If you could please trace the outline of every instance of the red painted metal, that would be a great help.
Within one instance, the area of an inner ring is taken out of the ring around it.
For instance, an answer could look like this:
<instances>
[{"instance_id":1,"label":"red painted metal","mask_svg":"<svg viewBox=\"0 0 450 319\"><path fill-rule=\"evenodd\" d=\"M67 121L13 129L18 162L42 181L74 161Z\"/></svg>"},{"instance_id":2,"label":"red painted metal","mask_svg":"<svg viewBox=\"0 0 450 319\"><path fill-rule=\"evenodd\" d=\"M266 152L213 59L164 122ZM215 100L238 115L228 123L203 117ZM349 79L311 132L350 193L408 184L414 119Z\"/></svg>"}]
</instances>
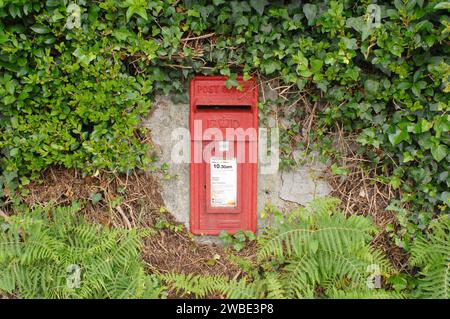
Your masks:
<instances>
[{"instance_id":1,"label":"red painted metal","mask_svg":"<svg viewBox=\"0 0 450 319\"><path fill-rule=\"evenodd\" d=\"M226 77L216 76L196 76L190 83L190 123L191 145L190 184L190 231L196 235L218 235L222 229L233 234L239 230L248 230L256 232L257 222L257 170L258 88L255 79L245 81L239 76L237 80L244 90L227 89L225 85ZM211 168L209 158L198 159L204 149L212 146L212 156L217 156L225 158L239 157L245 153L245 160L240 162L237 159L237 195L236 202L233 207L212 207L211 194ZM223 134L223 140L228 140L231 152L224 148L222 153L218 152L218 142L214 140L213 136L206 136L205 131L214 127ZM228 133L226 128L243 129L254 129L257 135L248 135L242 134L235 142ZM255 156L251 161L251 153L256 150ZM201 131L197 128L201 122ZM246 151L240 155L242 148Z\"/></svg>"}]
</instances>

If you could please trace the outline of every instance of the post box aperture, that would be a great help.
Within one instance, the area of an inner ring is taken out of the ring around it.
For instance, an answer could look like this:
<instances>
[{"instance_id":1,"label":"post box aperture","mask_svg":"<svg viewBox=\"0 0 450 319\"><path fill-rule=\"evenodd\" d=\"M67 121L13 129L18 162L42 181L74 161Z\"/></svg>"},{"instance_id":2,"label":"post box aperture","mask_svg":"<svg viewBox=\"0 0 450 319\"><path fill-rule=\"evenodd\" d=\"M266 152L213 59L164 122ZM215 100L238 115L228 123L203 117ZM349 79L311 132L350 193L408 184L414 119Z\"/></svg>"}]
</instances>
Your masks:
<instances>
[{"instance_id":1,"label":"post box aperture","mask_svg":"<svg viewBox=\"0 0 450 319\"><path fill-rule=\"evenodd\" d=\"M190 82L190 132L191 136L190 193L190 228L192 233L198 235L217 235L223 230L233 233L239 230L248 230L256 232L257 217L256 213L257 189L257 175L258 111L257 105L258 97L258 88L255 80L244 81L242 78L238 78L239 87L227 88L225 84L227 77L205 76L197 76Z\"/></svg>"}]
</instances>

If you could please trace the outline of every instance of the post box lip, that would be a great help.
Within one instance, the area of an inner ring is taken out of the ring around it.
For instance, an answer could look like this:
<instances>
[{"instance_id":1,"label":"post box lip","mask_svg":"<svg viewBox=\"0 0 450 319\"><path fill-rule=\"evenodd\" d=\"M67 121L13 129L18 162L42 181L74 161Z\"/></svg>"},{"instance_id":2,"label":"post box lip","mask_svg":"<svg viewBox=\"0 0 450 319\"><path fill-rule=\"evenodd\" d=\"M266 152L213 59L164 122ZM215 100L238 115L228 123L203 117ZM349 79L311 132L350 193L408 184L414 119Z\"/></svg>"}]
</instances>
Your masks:
<instances>
[{"instance_id":1,"label":"post box lip","mask_svg":"<svg viewBox=\"0 0 450 319\"><path fill-rule=\"evenodd\" d=\"M210 75L212 76L206 75L195 75L191 80L191 82L195 80L226 80L224 81L228 80L229 77L221 75ZM250 79L246 80L244 80L242 75L238 75L236 78L236 80L246 82L255 82L256 84L256 79L252 76Z\"/></svg>"},{"instance_id":2,"label":"post box lip","mask_svg":"<svg viewBox=\"0 0 450 319\"><path fill-rule=\"evenodd\" d=\"M203 112L209 112L213 110L199 110L197 106L201 105L205 106L209 105L232 106L250 106L248 110L235 109L233 112L257 112L257 103L258 89L258 85L256 80L253 76L249 80L244 80L242 75L238 75L236 78L237 81L242 83L251 85L251 89L246 92L238 92L235 94L223 94L219 93L211 95L197 93L194 89L196 83L207 82L217 82L218 85L224 86L224 82L229 79L227 76L215 75L211 76L197 75L190 80L190 108L192 113Z\"/></svg>"}]
</instances>

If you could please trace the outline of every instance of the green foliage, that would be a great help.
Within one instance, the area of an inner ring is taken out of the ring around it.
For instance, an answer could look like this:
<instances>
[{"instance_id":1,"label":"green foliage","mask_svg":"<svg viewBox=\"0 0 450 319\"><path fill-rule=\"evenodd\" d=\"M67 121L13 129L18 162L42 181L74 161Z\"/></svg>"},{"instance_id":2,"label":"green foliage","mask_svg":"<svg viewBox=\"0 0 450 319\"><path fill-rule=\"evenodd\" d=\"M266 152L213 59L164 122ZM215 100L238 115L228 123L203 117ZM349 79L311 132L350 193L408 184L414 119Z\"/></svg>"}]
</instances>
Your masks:
<instances>
[{"instance_id":1,"label":"green foliage","mask_svg":"<svg viewBox=\"0 0 450 319\"><path fill-rule=\"evenodd\" d=\"M286 298L280 290L279 283L276 279L276 274L273 273L267 274L268 279L260 279L249 282L244 279L237 280L228 278L221 276L203 276L188 274L178 274L171 273L162 275L162 279L166 281L170 287L180 294L185 295L192 294L198 298L203 298L209 296L214 296L218 295L231 299L282 298Z\"/></svg>"},{"instance_id":2,"label":"green foliage","mask_svg":"<svg viewBox=\"0 0 450 319\"><path fill-rule=\"evenodd\" d=\"M376 228L368 218L360 216L353 216L347 217L341 212L336 209L337 200L331 199L321 199L312 202L305 208L293 211L281 222L266 231L259 240L259 248L256 256L260 262L270 263L272 267L278 267L281 271L281 275L277 279L282 287L285 295L298 298L308 298L321 296L341 298L347 296L359 295L363 297L388 295L387 291L368 288L368 279L375 273L380 276L389 277L394 271L391 265L379 252L369 245Z\"/></svg>"},{"instance_id":3,"label":"green foliage","mask_svg":"<svg viewBox=\"0 0 450 319\"><path fill-rule=\"evenodd\" d=\"M164 207L160 207L159 212L159 216L157 216L155 221L154 224L154 228L158 230L168 230L174 233L177 233L183 231L184 227L184 225L180 223L176 223L169 219L167 215L168 215L168 210Z\"/></svg>"},{"instance_id":4,"label":"green foliage","mask_svg":"<svg viewBox=\"0 0 450 319\"><path fill-rule=\"evenodd\" d=\"M193 294L199 298L203 298L209 295L211 295L219 291L225 291L229 289L229 284L226 278L221 276L198 276L190 274L182 274L171 273L167 274L162 274L162 279L170 283L171 287L174 291L183 295L188 294Z\"/></svg>"},{"instance_id":5,"label":"green foliage","mask_svg":"<svg viewBox=\"0 0 450 319\"><path fill-rule=\"evenodd\" d=\"M336 209L336 199L321 199L313 202L307 207L294 211L276 225L265 230L264 234L258 239L257 262L247 276L252 280L230 280L218 277L198 277L190 275L169 275L164 278L174 288L180 291L192 293L200 297L216 293L223 294L229 298L314 298L318 297L343 298L377 298L400 297L400 294L376 286L374 279L388 278L395 272L390 264L381 253L370 246L372 235L376 229L368 218L360 216L347 217Z\"/></svg>"},{"instance_id":6,"label":"green foliage","mask_svg":"<svg viewBox=\"0 0 450 319\"><path fill-rule=\"evenodd\" d=\"M239 252L240 251L244 248L247 242L255 241L256 237L256 236L253 232L249 231L244 231L240 230L235 233L236 234L231 234L225 231L221 231L219 235L219 237L226 247L231 247L235 250Z\"/></svg>"},{"instance_id":7,"label":"green foliage","mask_svg":"<svg viewBox=\"0 0 450 319\"><path fill-rule=\"evenodd\" d=\"M141 143L145 130L138 128L141 117L146 114L150 106L148 96L153 84L144 76L134 76L128 70L112 37L103 35L105 25L99 22L88 26L89 22L94 23L101 7L91 6L87 17L79 15L86 12L86 7L72 4L67 7L67 1L1 1L0 8L0 104L0 148L2 152L0 167L7 173L16 171L19 176L34 175L51 165L79 168L91 174L100 169L123 171L146 166L148 145ZM9 184L5 174L0 179L10 192L17 186ZM69 27L69 19L74 19Z\"/></svg>"},{"instance_id":8,"label":"green foliage","mask_svg":"<svg viewBox=\"0 0 450 319\"><path fill-rule=\"evenodd\" d=\"M155 91L185 93L184 80L197 73L228 75L231 79L226 83L232 87L237 73L276 77L293 91L289 96L293 103L303 89L312 101L322 99L330 105L319 114L319 121L325 128L340 122L346 130L360 133L361 149L377 168L385 183L402 190L402 201L413 203L413 212L408 222L416 225L420 215L449 211L449 189L450 71L448 38L450 26L447 2L414 0L377 1L380 11L380 25L372 23L368 13L368 2L318 0L303 4L299 1L158 1L130 0L80 1L70 6L64 0L46 1L3 0L0 5L0 147L3 156L0 160L2 170L22 176L37 172L53 164L80 168L91 174L98 169L125 170L146 165L146 150L141 129L136 129L140 118L148 111L151 96ZM282 141L281 150L291 150L290 136L298 134L301 128L292 126ZM208 37L200 46L181 40L213 33L215 38ZM14 188L9 175L0 177L1 184ZM294 114L303 114L300 107Z\"/></svg>"},{"instance_id":9,"label":"green foliage","mask_svg":"<svg viewBox=\"0 0 450 319\"><path fill-rule=\"evenodd\" d=\"M419 266L420 270L418 277L418 285L415 293L418 298L431 298L450 299L450 217L447 215L433 221L430 225L428 233L417 238L412 249L412 256L411 261L412 265Z\"/></svg>"},{"instance_id":10,"label":"green foliage","mask_svg":"<svg viewBox=\"0 0 450 319\"><path fill-rule=\"evenodd\" d=\"M81 207L77 202L68 207L38 208L32 211L0 219L0 293L14 294L22 298L156 298L164 296L164 290L156 276L145 274L140 258L140 239L147 234L136 231L114 230L100 226L86 223L82 217L75 215Z\"/></svg>"}]
</instances>

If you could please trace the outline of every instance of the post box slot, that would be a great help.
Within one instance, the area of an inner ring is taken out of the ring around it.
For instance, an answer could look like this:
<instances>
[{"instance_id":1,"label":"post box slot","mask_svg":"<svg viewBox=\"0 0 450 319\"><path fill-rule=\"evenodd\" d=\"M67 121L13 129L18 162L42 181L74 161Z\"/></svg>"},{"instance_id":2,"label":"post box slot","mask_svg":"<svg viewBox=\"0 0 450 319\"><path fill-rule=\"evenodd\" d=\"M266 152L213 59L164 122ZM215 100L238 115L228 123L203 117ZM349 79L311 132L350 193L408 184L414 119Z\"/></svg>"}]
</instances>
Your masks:
<instances>
[{"instance_id":1,"label":"post box slot","mask_svg":"<svg viewBox=\"0 0 450 319\"><path fill-rule=\"evenodd\" d=\"M197 105L196 109L201 111L208 110L215 110L222 111L239 110L251 111L251 106L249 105Z\"/></svg>"}]
</instances>

